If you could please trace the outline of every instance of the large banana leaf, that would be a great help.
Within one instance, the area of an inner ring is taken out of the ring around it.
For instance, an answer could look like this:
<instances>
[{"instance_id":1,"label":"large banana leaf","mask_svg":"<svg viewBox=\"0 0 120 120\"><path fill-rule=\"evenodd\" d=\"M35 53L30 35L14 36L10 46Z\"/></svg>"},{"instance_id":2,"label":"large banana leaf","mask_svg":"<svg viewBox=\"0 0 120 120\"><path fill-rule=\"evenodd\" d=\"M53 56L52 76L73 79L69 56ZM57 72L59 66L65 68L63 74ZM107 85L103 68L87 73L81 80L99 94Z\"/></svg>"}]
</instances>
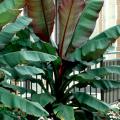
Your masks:
<instances>
[{"instance_id":1,"label":"large banana leaf","mask_svg":"<svg viewBox=\"0 0 120 120\"><path fill-rule=\"evenodd\" d=\"M101 57L106 50L111 44L115 42L115 41L120 35L120 25L117 25L103 32L95 37L91 39L81 48L76 49L75 52L72 53L68 55L70 57L67 57L71 59L70 60L74 61L78 60L77 61L85 60L83 61L90 61L95 60Z\"/></svg>"},{"instance_id":2,"label":"large banana leaf","mask_svg":"<svg viewBox=\"0 0 120 120\"><path fill-rule=\"evenodd\" d=\"M81 77L76 75L77 76L74 76L72 80L75 81L79 82L77 83L73 86L68 89L67 92L76 87L82 88L88 86L86 85L91 85L93 87L103 89L103 90L112 89L120 88L120 81L116 80L108 80L104 79L106 80L102 79L99 79L99 80L96 78L92 79L84 78L81 79Z\"/></svg>"},{"instance_id":3,"label":"large banana leaf","mask_svg":"<svg viewBox=\"0 0 120 120\"><path fill-rule=\"evenodd\" d=\"M83 80L81 79L91 80L96 78L100 79L98 78L103 77L110 74L115 73L113 74L118 74L119 76L120 72L120 66L114 66L116 65L113 66L103 67L90 70L87 71L80 74L71 76L71 79L75 80L79 79Z\"/></svg>"},{"instance_id":4,"label":"large banana leaf","mask_svg":"<svg viewBox=\"0 0 120 120\"><path fill-rule=\"evenodd\" d=\"M75 120L74 115L74 111L72 107L66 105L60 104L54 109L54 112L59 119L62 120Z\"/></svg>"},{"instance_id":5,"label":"large banana leaf","mask_svg":"<svg viewBox=\"0 0 120 120\"><path fill-rule=\"evenodd\" d=\"M120 67L118 66L109 66L107 67L103 67L91 70L89 70L85 72L75 75L72 75L67 83L68 86L72 81L76 81L79 83L75 83L77 84L73 86L68 89L67 92L74 88L75 87L80 87L78 88L86 87L88 85L92 85L90 86L97 87L103 89L107 89L120 88L120 82L118 81L108 80L104 80L103 77L107 75L112 74L112 73L117 74L119 75L120 73Z\"/></svg>"},{"instance_id":6,"label":"large banana leaf","mask_svg":"<svg viewBox=\"0 0 120 120\"><path fill-rule=\"evenodd\" d=\"M55 48L49 43L43 41L39 39L32 30L26 28L26 29L20 31L16 33L16 37L13 38L15 39L10 42L12 44L8 44L2 51L3 53L7 53L13 51L11 52L18 51L22 48L27 48L35 51L39 51L47 53L56 55L56 48Z\"/></svg>"},{"instance_id":7,"label":"large banana leaf","mask_svg":"<svg viewBox=\"0 0 120 120\"><path fill-rule=\"evenodd\" d=\"M113 89L120 88L120 81L110 80L96 80L92 82L91 85L92 87L99 88L104 90L109 89Z\"/></svg>"},{"instance_id":8,"label":"large banana leaf","mask_svg":"<svg viewBox=\"0 0 120 120\"><path fill-rule=\"evenodd\" d=\"M85 74L89 76L90 78L90 76L94 77L98 77L96 76L100 77L104 77L106 75L113 74L111 73L118 74L119 76L120 72L120 66L112 65L114 66L110 66L98 68L87 71Z\"/></svg>"},{"instance_id":9,"label":"large banana leaf","mask_svg":"<svg viewBox=\"0 0 120 120\"><path fill-rule=\"evenodd\" d=\"M41 51L47 53L54 55L56 54L56 48L54 47L49 43L45 42L41 40L32 32L31 31L31 36L34 40L35 42L31 45L33 46L31 46L33 50Z\"/></svg>"},{"instance_id":10,"label":"large banana leaf","mask_svg":"<svg viewBox=\"0 0 120 120\"><path fill-rule=\"evenodd\" d=\"M4 73L3 77L5 75L11 77L12 77L12 71L9 71L3 68L0 68L0 74L3 74Z\"/></svg>"},{"instance_id":11,"label":"large banana leaf","mask_svg":"<svg viewBox=\"0 0 120 120\"><path fill-rule=\"evenodd\" d=\"M9 78L14 79L19 77L20 78L24 77L25 78L31 77L32 79L32 77L37 75L44 74L44 71L41 69L36 67L30 66L23 65L25 66L21 65L23 66L16 66L13 68L5 68L7 67L3 68L5 67L0 68L0 73L5 73L3 74Z\"/></svg>"},{"instance_id":12,"label":"large banana leaf","mask_svg":"<svg viewBox=\"0 0 120 120\"><path fill-rule=\"evenodd\" d=\"M3 120L13 120L18 119L18 116L17 115L12 113L13 112L9 112L6 110L7 111L3 110L0 110L0 119Z\"/></svg>"},{"instance_id":13,"label":"large banana leaf","mask_svg":"<svg viewBox=\"0 0 120 120\"><path fill-rule=\"evenodd\" d=\"M24 6L24 0L11 0L7 1L9 0L4 0L4 1L0 3L0 17L1 15L0 20L0 27L1 27L7 24L7 23L15 21L15 20L21 11L21 10L18 9L21 8Z\"/></svg>"},{"instance_id":14,"label":"large banana leaf","mask_svg":"<svg viewBox=\"0 0 120 120\"><path fill-rule=\"evenodd\" d=\"M18 91L21 95L22 94L26 93L26 91L29 93L33 94L37 93L33 90L32 90L21 87L14 85L8 83L3 81L3 82L0 83L0 86L7 89L13 91L14 92Z\"/></svg>"},{"instance_id":15,"label":"large banana leaf","mask_svg":"<svg viewBox=\"0 0 120 120\"><path fill-rule=\"evenodd\" d=\"M0 87L0 102L1 102L5 105L12 108L18 108L24 112L27 112L25 113L30 114L38 117L42 116L46 116L49 114L40 106L42 105L32 102L31 102L20 97L13 94L12 94L4 89Z\"/></svg>"},{"instance_id":16,"label":"large banana leaf","mask_svg":"<svg viewBox=\"0 0 120 120\"><path fill-rule=\"evenodd\" d=\"M37 102L44 107L49 103L53 103L55 100L55 98L49 94L47 93L44 93L40 94L33 94L32 97L32 101Z\"/></svg>"},{"instance_id":17,"label":"large banana leaf","mask_svg":"<svg viewBox=\"0 0 120 120\"><path fill-rule=\"evenodd\" d=\"M7 24L7 23L15 21L18 15L21 11L19 10L7 10L7 11L0 13L0 17L1 15L0 20L0 27L1 27Z\"/></svg>"},{"instance_id":18,"label":"large banana leaf","mask_svg":"<svg viewBox=\"0 0 120 120\"><path fill-rule=\"evenodd\" d=\"M21 76L28 76L26 75L34 76L45 72L42 70L42 69L30 66L17 66L14 68L17 73Z\"/></svg>"},{"instance_id":19,"label":"large banana leaf","mask_svg":"<svg viewBox=\"0 0 120 120\"><path fill-rule=\"evenodd\" d=\"M13 9L17 9L24 8L25 2L25 0L10 0L12 1L14 6L13 5Z\"/></svg>"},{"instance_id":20,"label":"large banana leaf","mask_svg":"<svg viewBox=\"0 0 120 120\"><path fill-rule=\"evenodd\" d=\"M41 69L37 68L30 66L32 67L28 66L20 66L20 69L17 70L17 67L19 68L18 66L16 67L14 68L0 68L0 75L2 72L3 76L2 78L4 83L6 80L6 83L8 79L11 80L17 79L15 80L20 81L24 81L28 80L32 82L30 83L38 83L45 92L47 92L47 90L44 85L44 83L40 80L42 79L36 79L34 78L35 75L43 73L43 71ZM15 90L19 89L18 90L18 91L22 92L24 91L19 91L21 90L17 87L15 88L14 86L3 84L1 83L3 87L8 88ZM31 91L27 89L28 92L34 93L34 91ZM30 68L30 70L27 69ZM25 68L26 70L23 69ZM16 68L16 70L14 69ZM23 72L24 70L24 74ZM34 76L32 76L33 74Z\"/></svg>"},{"instance_id":21,"label":"large banana leaf","mask_svg":"<svg viewBox=\"0 0 120 120\"><path fill-rule=\"evenodd\" d=\"M83 110L79 110L75 112L75 120L91 120L87 117L89 117L88 114L86 114ZM91 115L91 117L92 117L92 116Z\"/></svg>"},{"instance_id":22,"label":"large banana leaf","mask_svg":"<svg viewBox=\"0 0 120 120\"><path fill-rule=\"evenodd\" d=\"M74 94L74 96L80 104L84 104L92 108L93 108L98 111L105 112L111 109L109 105L95 98L90 95L87 94L83 92L78 92Z\"/></svg>"},{"instance_id":23,"label":"large banana leaf","mask_svg":"<svg viewBox=\"0 0 120 120\"><path fill-rule=\"evenodd\" d=\"M70 51L76 48L79 48L85 44L89 38L92 33L94 29L96 24L96 20L98 19L99 15L99 13L103 5L103 1L101 0L89 0L88 2L87 0L86 6L81 15L77 26L74 33L72 40L72 41L69 47L69 51Z\"/></svg>"},{"instance_id":24,"label":"large banana leaf","mask_svg":"<svg viewBox=\"0 0 120 120\"><path fill-rule=\"evenodd\" d=\"M23 29L29 25L30 23L31 21L32 23L32 19L25 16L22 16L18 18L18 20L17 18L15 22L10 24L6 25L7 26L3 28L2 31L3 32L10 33L12 33L10 34L15 33Z\"/></svg>"},{"instance_id":25,"label":"large banana leaf","mask_svg":"<svg viewBox=\"0 0 120 120\"><path fill-rule=\"evenodd\" d=\"M13 67L14 66L18 65L19 64L32 64L32 62L35 63L43 62L47 62L48 60L48 62L53 61L57 59L57 57L49 54L35 51L17 51L19 52L14 52L3 55L0 56L0 59L4 61L9 65Z\"/></svg>"},{"instance_id":26,"label":"large banana leaf","mask_svg":"<svg viewBox=\"0 0 120 120\"><path fill-rule=\"evenodd\" d=\"M5 45L8 44L15 33L23 29L29 25L32 20L33 19L27 18L29 17L21 16L23 17L19 17L14 23L9 24L3 28L1 32L0 33L0 49L4 48Z\"/></svg>"},{"instance_id":27,"label":"large banana leaf","mask_svg":"<svg viewBox=\"0 0 120 120\"><path fill-rule=\"evenodd\" d=\"M62 0L60 5L59 8L59 20L60 24L59 22L60 26L59 24L60 31L59 40L59 52L60 56L64 56L69 45L71 41L73 34L73 33L75 30L75 28L78 22L78 20L80 16L81 12L83 9L85 4L84 0Z\"/></svg>"},{"instance_id":28,"label":"large banana leaf","mask_svg":"<svg viewBox=\"0 0 120 120\"><path fill-rule=\"evenodd\" d=\"M24 7L25 1L23 0L3 0L0 4L0 13L3 12L4 12L9 9L15 9L13 10L18 9L19 9Z\"/></svg>"},{"instance_id":29,"label":"large banana leaf","mask_svg":"<svg viewBox=\"0 0 120 120\"><path fill-rule=\"evenodd\" d=\"M32 18L33 20L32 25L35 33L44 41L49 41L50 39L51 34L53 30L54 22L55 12L55 8L53 0L26 0L26 3L28 12L28 16Z\"/></svg>"}]
</instances>

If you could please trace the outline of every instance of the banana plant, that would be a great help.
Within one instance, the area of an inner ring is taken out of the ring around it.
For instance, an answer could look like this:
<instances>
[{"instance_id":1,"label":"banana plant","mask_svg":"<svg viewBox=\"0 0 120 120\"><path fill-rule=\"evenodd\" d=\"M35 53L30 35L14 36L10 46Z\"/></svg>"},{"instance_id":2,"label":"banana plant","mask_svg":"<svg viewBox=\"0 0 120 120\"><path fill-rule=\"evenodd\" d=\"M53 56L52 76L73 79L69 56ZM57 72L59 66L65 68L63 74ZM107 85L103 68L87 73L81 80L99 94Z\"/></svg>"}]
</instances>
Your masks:
<instances>
[{"instance_id":1,"label":"banana plant","mask_svg":"<svg viewBox=\"0 0 120 120\"><path fill-rule=\"evenodd\" d=\"M0 104L0 115L1 119L6 120L10 119L31 120L36 120L42 116L46 120L49 118L55 120L103 120L104 114L111 109L110 105L84 92L74 91L74 89L79 88L83 88L89 85L95 88L99 88L103 90L120 88L120 82L117 80L109 80L105 77L110 74L120 74L120 66L112 66L89 69L93 64L99 63L103 60L102 56L106 51L109 46L120 36L120 25L114 26L101 33L93 38L90 37L94 30L101 9L103 5L104 0L62 0L58 2L58 7L53 0L2 0L0 3L1 13L0 25L1 29L0 34ZM39 94L31 88L31 89L9 84L8 80L9 81L26 81L28 80L39 85L44 92ZM57 27L59 34L56 34L58 39L53 41L51 37L55 23L55 17L57 18L59 23ZM20 94L24 94L26 91L32 95L31 99L26 99L21 97L14 94L12 94L18 90ZM18 16L21 11L21 8L24 8L25 15ZM48 87L43 82L39 77L34 78L34 76L40 76L47 83ZM73 71L80 71L73 75ZM71 84L74 82L76 84ZM58 15L59 17L55 16Z\"/></svg>"}]
</instances>

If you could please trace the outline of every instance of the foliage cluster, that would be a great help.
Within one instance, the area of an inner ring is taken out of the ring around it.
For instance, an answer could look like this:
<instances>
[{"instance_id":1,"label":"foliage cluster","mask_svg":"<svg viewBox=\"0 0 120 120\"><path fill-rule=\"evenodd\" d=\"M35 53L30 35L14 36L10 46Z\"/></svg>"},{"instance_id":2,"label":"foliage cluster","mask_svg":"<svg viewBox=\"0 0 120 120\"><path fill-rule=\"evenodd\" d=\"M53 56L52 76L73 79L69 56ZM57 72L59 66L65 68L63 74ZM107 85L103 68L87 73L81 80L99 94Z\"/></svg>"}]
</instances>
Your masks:
<instances>
[{"instance_id":1,"label":"foliage cluster","mask_svg":"<svg viewBox=\"0 0 120 120\"><path fill-rule=\"evenodd\" d=\"M59 3L58 9L55 13L56 6L52 0L0 0L0 29L1 27L0 36L0 104L0 119L7 120L13 120L17 119L24 120L31 120L37 119L42 116L47 120L48 118L52 118L55 120L100 120L104 119L99 115L102 113L106 113L110 109L111 109L109 105L91 96L84 92L73 91L74 88L82 88L90 85L95 88L99 88L103 90L111 89L120 87L120 82L111 80L106 80L105 76L113 73L120 74L120 66L111 66L93 69L89 70L88 68L92 66L101 62L103 58L102 57L106 50L120 35L120 25L117 25L101 33L93 38L90 37L95 27L96 21L99 17L99 13L103 5L103 0L61 0ZM39 94L38 95L36 91L15 85L12 85L9 83L15 80L18 81L24 81L28 80L33 83L37 83L43 89L44 93ZM59 34L56 38L55 43L51 40L51 35L53 31L55 16L57 12L59 16L59 24L58 28ZM14 94L12 94L16 91L23 95L26 91L32 94L32 98L28 100ZM41 76L47 83L49 87L49 91L45 86L43 82L39 77L35 78L33 77L37 75ZM25 8L26 16L18 16L21 12L21 8ZM72 76L73 70L80 72ZM76 83L69 87L73 81Z\"/></svg>"}]
</instances>

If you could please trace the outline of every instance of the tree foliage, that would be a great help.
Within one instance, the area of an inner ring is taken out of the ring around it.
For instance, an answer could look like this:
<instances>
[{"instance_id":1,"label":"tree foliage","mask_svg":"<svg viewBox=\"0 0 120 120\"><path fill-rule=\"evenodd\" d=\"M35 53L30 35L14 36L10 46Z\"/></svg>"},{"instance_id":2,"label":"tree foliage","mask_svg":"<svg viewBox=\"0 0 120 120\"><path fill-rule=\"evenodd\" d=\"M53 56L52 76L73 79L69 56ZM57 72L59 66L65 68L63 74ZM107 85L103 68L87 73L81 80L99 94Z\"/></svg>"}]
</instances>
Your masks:
<instances>
[{"instance_id":1,"label":"tree foliage","mask_svg":"<svg viewBox=\"0 0 120 120\"><path fill-rule=\"evenodd\" d=\"M105 76L113 73L116 74L120 74L120 66L113 66L105 67L89 70L87 68L101 60L102 55L104 54L106 50L120 35L120 25L117 25L101 33L93 38L90 37L95 27L96 21L99 17L99 13L103 5L103 0L60 0L58 7L58 11L55 11L56 6L52 0L2 0L0 3L0 26L1 30L0 33L0 119L6 120L10 119L11 120L17 119L24 120L35 120L42 116L47 120L48 118L52 118L55 120L102 120L100 113L105 113L111 109L109 105L91 96L84 92L73 91L74 88L82 88L91 85L92 87L99 88L103 90L115 88L120 88L120 82L116 81L110 80L105 79ZM24 81L28 80L39 85L45 93L38 93L32 89L16 86L18 85L12 85L8 82L19 81ZM55 17L55 12L57 12L59 16L59 21L59 34L57 37L59 41L55 40L54 45L51 39L51 35L53 31ZM24 94L26 91L33 96L27 100L21 97L14 94L14 92L20 92L20 94ZM43 82L39 77L35 78L35 76L41 76L48 85L50 89L48 90ZM25 8L26 15L20 16L21 8ZM80 70L78 74L72 75L73 70ZM75 81L75 84L70 84Z\"/></svg>"}]
</instances>

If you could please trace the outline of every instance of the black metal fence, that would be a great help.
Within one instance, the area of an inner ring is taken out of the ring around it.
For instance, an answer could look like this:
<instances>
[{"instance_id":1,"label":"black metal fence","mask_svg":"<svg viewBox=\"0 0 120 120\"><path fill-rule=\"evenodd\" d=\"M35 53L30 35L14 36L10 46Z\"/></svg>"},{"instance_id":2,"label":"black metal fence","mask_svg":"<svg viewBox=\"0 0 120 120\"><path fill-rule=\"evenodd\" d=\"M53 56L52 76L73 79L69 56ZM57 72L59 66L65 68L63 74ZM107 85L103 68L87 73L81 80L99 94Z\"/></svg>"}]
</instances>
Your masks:
<instances>
[{"instance_id":1,"label":"black metal fence","mask_svg":"<svg viewBox=\"0 0 120 120\"><path fill-rule=\"evenodd\" d=\"M120 89L110 89L112 90L107 90L102 92L103 100L108 103L111 103L120 99ZM120 59L115 59L113 60L106 60L103 62L103 66L117 65L120 65ZM112 74L107 76L106 75L106 79L115 80L120 81L120 75L114 74Z\"/></svg>"},{"instance_id":2,"label":"black metal fence","mask_svg":"<svg viewBox=\"0 0 120 120\"><path fill-rule=\"evenodd\" d=\"M115 101L120 99L120 89L104 90L106 91L101 90L98 88L94 88L89 85L87 87L83 88L75 88L71 90L76 91L78 91L85 92L97 98L98 99L102 100L108 103L111 103ZM17 92L17 94L23 97L27 98L31 98L31 93L29 93L29 90L33 90L39 94L44 92L41 87L38 83L30 82L32 81L26 80L28 81L15 82L15 81L10 84L12 84L26 88L27 88L25 94L22 94L22 95ZM116 59L114 60L107 60L103 61L102 66L118 65L120 65L120 60ZM112 74L107 76L106 75L106 79L114 80L118 80L120 79L120 75ZM37 76L34 77L37 79L39 77L39 78L43 83L46 89L50 90L50 89L47 83L46 84L46 80L42 79L41 76ZM98 64L94 66L92 66L92 70L94 68L98 68L102 65ZM73 71L73 74L77 74L79 72L77 71ZM70 83L73 84L75 84L75 82Z\"/></svg>"}]
</instances>

